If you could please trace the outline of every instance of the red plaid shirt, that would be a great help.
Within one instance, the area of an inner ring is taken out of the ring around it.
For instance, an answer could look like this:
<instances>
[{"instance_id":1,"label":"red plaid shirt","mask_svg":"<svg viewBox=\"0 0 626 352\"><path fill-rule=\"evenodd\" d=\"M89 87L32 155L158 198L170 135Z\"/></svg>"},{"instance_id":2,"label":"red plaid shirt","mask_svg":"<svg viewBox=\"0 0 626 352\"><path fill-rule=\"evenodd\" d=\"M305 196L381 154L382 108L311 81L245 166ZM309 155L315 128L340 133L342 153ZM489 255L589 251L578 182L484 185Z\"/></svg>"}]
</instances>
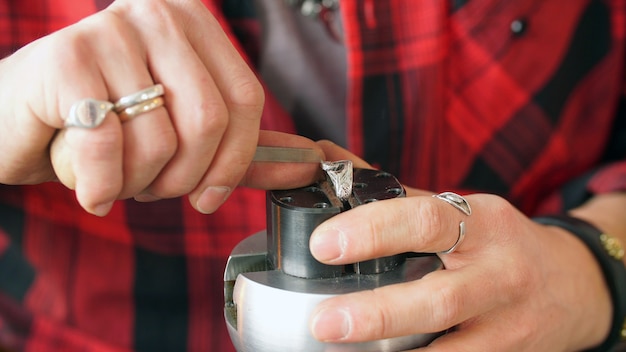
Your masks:
<instances>
[{"instance_id":1,"label":"red plaid shirt","mask_svg":"<svg viewBox=\"0 0 626 352\"><path fill-rule=\"evenodd\" d=\"M347 137L352 150L397 176L407 185L433 190L484 191L503 195L528 214L575 206L593 193L626 190L626 137L625 70L626 0L457 0L448 2L439 0L342 0L341 5L348 59ZM264 196L261 191L239 189L216 215L200 215L182 198L147 204L120 200L107 217L98 218L81 211L72 192L55 183L35 186L0 186L0 345L27 351L74 351L157 350L232 351L223 320L223 270L228 253L242 238L264 228ZM26 43L107 6L107 0L0 0L0 55L7 55ZM259 30L250 1L217 0L209 6L254 65L259 46ZM293 124L270 94L262 128L293 131Z\"/></svg>"}]
</instances>

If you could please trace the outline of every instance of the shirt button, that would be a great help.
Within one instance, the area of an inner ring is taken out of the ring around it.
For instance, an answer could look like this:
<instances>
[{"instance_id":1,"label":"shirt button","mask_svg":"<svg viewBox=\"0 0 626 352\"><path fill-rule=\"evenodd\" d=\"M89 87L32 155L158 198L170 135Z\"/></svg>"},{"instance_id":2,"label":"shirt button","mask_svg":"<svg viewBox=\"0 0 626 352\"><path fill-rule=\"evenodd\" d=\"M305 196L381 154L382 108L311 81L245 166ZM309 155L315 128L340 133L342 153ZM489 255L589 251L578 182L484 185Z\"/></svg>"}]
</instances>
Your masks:
<instances>
[{"instance_id":1,"label":"shirt button","mask_svg":"<svg viewBox=\"0 0 626 352\"><path fill-rule=\"evenodd\" d=\"M515 20L511 22L510 27L511 32L515 35L518 36L522 35L525 31L527 26L527 21L524 19L515 19Z\"/></svg>"}]
</instances>

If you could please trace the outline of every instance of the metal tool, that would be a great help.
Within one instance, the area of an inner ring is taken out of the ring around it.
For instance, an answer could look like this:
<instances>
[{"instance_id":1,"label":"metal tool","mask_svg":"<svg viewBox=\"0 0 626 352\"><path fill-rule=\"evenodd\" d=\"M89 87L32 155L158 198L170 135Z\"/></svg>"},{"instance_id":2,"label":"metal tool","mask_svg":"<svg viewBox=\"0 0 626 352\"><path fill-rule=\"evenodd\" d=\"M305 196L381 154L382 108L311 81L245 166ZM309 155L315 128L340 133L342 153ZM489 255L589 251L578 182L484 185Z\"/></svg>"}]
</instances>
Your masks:
<instances>
[{"instance_id":1,"label":"metal tool","mask_svg":"<svg viewBox=\"0 0 626 352\"><path fill-rule=\"evenodd\" d=\"M319 154L314 149L270 146L257 146L253 161L258 162L287 162L310 163L319 163L322 161Z\"/></svg>"},{"instance_id":2,"label":"metal tool","mask_svg":"<svg viewBox=\"0 0 626 352\"><path fill-rule=\"evenodd\" d=\"M227 327L234 345L238 352L311 351L402 351L426 345L440 334L420 334L360 343L324 343L316 340L309 332L309 319L315 306L329 297L419 279L429 272L442 269L442 264L435 255L402 254L346 265L328 265L318 262L311 254L308 246L310 235L319 224L335 215L361 205L405 196L405 190L395 177L387 173L369 169L355 169L351 195L344 201L338 198L328 180L322 180L311 186L296 189L267 192L267 231L260 232L245 239L234 248L228 260L224 276L225 307L224 311Z\"/></svg>"}]
</instances>

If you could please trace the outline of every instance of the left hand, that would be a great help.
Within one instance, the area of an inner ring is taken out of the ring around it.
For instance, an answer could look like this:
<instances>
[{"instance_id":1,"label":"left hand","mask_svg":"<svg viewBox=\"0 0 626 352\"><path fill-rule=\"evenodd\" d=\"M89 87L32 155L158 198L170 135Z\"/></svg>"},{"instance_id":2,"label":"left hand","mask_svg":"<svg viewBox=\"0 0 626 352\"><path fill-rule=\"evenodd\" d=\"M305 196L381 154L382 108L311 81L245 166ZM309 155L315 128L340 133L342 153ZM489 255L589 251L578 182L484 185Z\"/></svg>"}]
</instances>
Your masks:
<instances>
[{"instance_id":1,"label":"left hand","mask_svg":"<svg viewBox=\"0 0 626 352\"><path fill-rule=\"evenodd\" d=\"M446 269L427 274L423 279L332 298L319 305L311 318L311 329L314 336L322 341L355 342L454 329L423 349L432 351L574 351L597 345L606 337L611 323L612 313L611 300L600 269L591 253L578 239L561 229L540 225L532 221L499 196L475 193L465 197L472 207L472 215L466 216L452 206L421 190L408 189L409 197L365 204L327 220L313 232L310 243L312 253L318 260L330 264L346 264L408 251L438 253L448 249L457 241L460 221L465 221L466 237L454 253L439 255ZM368 165L337 146L325 142L320 144L328 159L350 158L360 167Z\"/></svg>"}]
</instances>

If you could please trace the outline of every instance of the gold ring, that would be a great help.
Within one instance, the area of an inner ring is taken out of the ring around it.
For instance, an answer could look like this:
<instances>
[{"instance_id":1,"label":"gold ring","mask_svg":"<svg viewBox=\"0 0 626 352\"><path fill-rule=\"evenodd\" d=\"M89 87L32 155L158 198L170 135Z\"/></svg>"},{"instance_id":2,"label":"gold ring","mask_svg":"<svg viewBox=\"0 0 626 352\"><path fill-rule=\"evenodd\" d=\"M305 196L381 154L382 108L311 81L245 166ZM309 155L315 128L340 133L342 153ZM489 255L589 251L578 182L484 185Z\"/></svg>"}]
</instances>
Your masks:
<instances>
[{"instance_id":1,"label":"gold ring","mask_svg":"<svg viewBox=\"0 0 626 352\"><path fill-rule=\"evenodd\" d=\"M157 97L152 99L151 99L128 107L117 113L121 121L121 122L125 122L141 114L148 112L164 105L164 101L162 97Z\"/></svg>"}]
</instances>

